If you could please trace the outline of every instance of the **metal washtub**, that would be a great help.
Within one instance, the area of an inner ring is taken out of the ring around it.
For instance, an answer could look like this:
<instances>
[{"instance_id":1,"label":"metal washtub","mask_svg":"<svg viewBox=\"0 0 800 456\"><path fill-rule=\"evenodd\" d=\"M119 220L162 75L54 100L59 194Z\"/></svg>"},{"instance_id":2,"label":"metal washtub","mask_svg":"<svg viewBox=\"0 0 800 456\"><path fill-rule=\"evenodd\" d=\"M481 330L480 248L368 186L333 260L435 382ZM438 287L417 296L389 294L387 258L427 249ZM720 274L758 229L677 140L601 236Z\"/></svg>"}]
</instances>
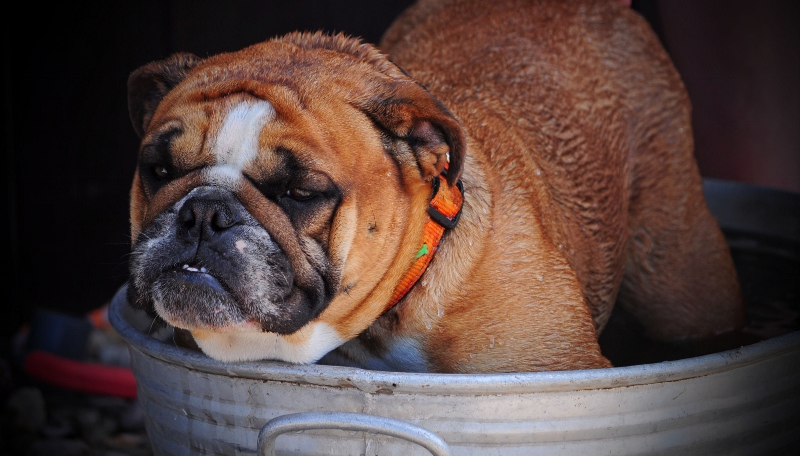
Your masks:
<instances>
[{"instance_id":1,"label":"metal washtub","mask_svg":"<svg viewBox=\"0 0 800 456\"><path fill-rule=\"evenodd\" d=\"M110 307L110 321L130 346L139 399L147 418L147 431L157 455L241 454L332 455L504 455L743 454L788 454L800 448L800 331L794 331L734 350L680 360L595 370L483 375L409 374L315 365L300 366L277 362L223 364L198 353L149 336L148 322L126 305L124 285L114 297ZM787 215L785 210L799 207L795 194L765 192L738 184L706 180L708 202L724 229L728 226L737 233L755 230L761 235L790 241L793 256L800 241L799 212ZM764 212L775 216L765 221ZM766 195L768 204L758 200Z\"/></svg>"}]
</instances>

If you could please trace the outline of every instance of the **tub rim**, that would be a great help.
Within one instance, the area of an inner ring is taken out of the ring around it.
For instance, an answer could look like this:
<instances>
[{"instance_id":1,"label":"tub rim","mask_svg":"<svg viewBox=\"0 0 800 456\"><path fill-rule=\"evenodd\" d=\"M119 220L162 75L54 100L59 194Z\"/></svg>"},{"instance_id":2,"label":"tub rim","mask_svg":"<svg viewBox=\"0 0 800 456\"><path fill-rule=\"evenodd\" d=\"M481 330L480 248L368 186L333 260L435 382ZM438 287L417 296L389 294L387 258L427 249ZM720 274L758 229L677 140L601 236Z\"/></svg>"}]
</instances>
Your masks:
<instances>
[{"instance_id":1,"label":"tub rim","mask_svg":"<svg viewBox=\"0 0 800 456\"><path fill-rule=\"evenodd\" d=\"M115 294L109 306L109 319L112 326L128 344L131 349L162 362L204 373L252 380L289 382L319 386L352 387L368 393L400 393L492 395L543 392L563 392L604 389L677 381L722 373L738 368L762 362L800 349L800 330L750 345L712 354L672 361L630 366L585 370L490 374L448 374L372 371L359 368L322 365L296 365L279 361L224 363L210 358L201 353L167 344L141 332L131 325L123 315L123 308L127 306L126 291L127 285L123 284Z\"/></svg>"}]
</instances>

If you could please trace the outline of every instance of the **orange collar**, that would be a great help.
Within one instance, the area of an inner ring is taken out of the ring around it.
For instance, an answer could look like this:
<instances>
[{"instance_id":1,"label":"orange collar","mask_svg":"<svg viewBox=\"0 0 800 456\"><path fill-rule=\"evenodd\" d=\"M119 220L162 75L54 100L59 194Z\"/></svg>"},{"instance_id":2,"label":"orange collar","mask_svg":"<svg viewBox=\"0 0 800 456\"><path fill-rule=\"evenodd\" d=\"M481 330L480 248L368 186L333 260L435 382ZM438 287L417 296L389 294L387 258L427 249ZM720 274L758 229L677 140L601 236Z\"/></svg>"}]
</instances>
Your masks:
<instances>
[{"instance_id":1,"label":"orange collar","mask_svg":"<svg viewBox=\"0 0 800 456\"><path fill-rule=\"evenodd\" d=\"M388 311L403 298L416 283L425 271L434 255L446 229L451 229L455 227L460 217L463 201L463 186L460 179L454 186L450 186L447 181L445 172L433 180L432 198L427 209L427 218L424 228L422 244L416 255L414 262L396 287L392 296L384 311Z\"/></svg>"}]
</instances>

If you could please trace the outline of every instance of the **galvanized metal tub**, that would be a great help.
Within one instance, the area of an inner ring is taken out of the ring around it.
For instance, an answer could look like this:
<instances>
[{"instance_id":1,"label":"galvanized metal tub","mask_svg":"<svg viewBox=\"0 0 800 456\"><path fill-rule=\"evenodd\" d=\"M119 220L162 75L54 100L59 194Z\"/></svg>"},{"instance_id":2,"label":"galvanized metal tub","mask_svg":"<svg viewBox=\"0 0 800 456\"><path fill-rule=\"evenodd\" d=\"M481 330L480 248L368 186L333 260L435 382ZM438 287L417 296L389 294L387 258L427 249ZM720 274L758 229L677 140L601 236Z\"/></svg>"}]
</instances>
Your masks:
<instances>
[{"instance_id":1,"label":"galvanized metal tub","mask_svg":"<svg viewBox=\"0 0 800 456\"><path fill-rule=\"evenodd\" d=\"M110 308L110 321L130 346L140 401L147 417L147 430L157 455L237 454L279 454L394 455L437 454L471 455L608 454L787 454L800 448L800 332L796 331L738 349L681 360L596 370L488 375L407 374L328 366L299 366L276 362L224 364L149 336L147 325L126 305L124 287L115 295ZM736 204L712 198L714 192L731 193L726 182L706 182L711 210L734 213ZM794 235L785 223L776 229L783 237Z\"/></svg>"}]
</instances>

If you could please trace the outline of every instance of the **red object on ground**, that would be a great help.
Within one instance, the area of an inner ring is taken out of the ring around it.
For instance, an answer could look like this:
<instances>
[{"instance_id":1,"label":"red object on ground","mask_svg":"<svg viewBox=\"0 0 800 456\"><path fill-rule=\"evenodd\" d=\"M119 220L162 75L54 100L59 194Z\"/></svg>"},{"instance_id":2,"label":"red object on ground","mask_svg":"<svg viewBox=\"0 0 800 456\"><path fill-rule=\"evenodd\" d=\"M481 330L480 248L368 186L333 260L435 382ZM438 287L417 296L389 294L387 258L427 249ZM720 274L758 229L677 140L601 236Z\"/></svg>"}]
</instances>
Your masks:
<instances>
[{"instance_id":1,"label":"red object on ground","mask_svg":"<svg viewBox=\"0 0 800 456\"><path fill-rule=\"evenodd\" d=\"M67 389L93 394L109 395L132 399L136 397L136 381L131 370L125 368L77 361L60 357L42 350L33 350L26 357L24 361L24 370L33 377L49 384Z\"/></svg>"},{"instance_id":2,"label":"red object on ground","mask_svg":"<svg viewBox=\"0 0 800 456\"><path fill-rule=\"evenodd\" d=\"M92 324L98 329L105 329L110 327L110 323L108 317L108 303L87 313L87 317Z\"/></svg>"}]
</instances>

